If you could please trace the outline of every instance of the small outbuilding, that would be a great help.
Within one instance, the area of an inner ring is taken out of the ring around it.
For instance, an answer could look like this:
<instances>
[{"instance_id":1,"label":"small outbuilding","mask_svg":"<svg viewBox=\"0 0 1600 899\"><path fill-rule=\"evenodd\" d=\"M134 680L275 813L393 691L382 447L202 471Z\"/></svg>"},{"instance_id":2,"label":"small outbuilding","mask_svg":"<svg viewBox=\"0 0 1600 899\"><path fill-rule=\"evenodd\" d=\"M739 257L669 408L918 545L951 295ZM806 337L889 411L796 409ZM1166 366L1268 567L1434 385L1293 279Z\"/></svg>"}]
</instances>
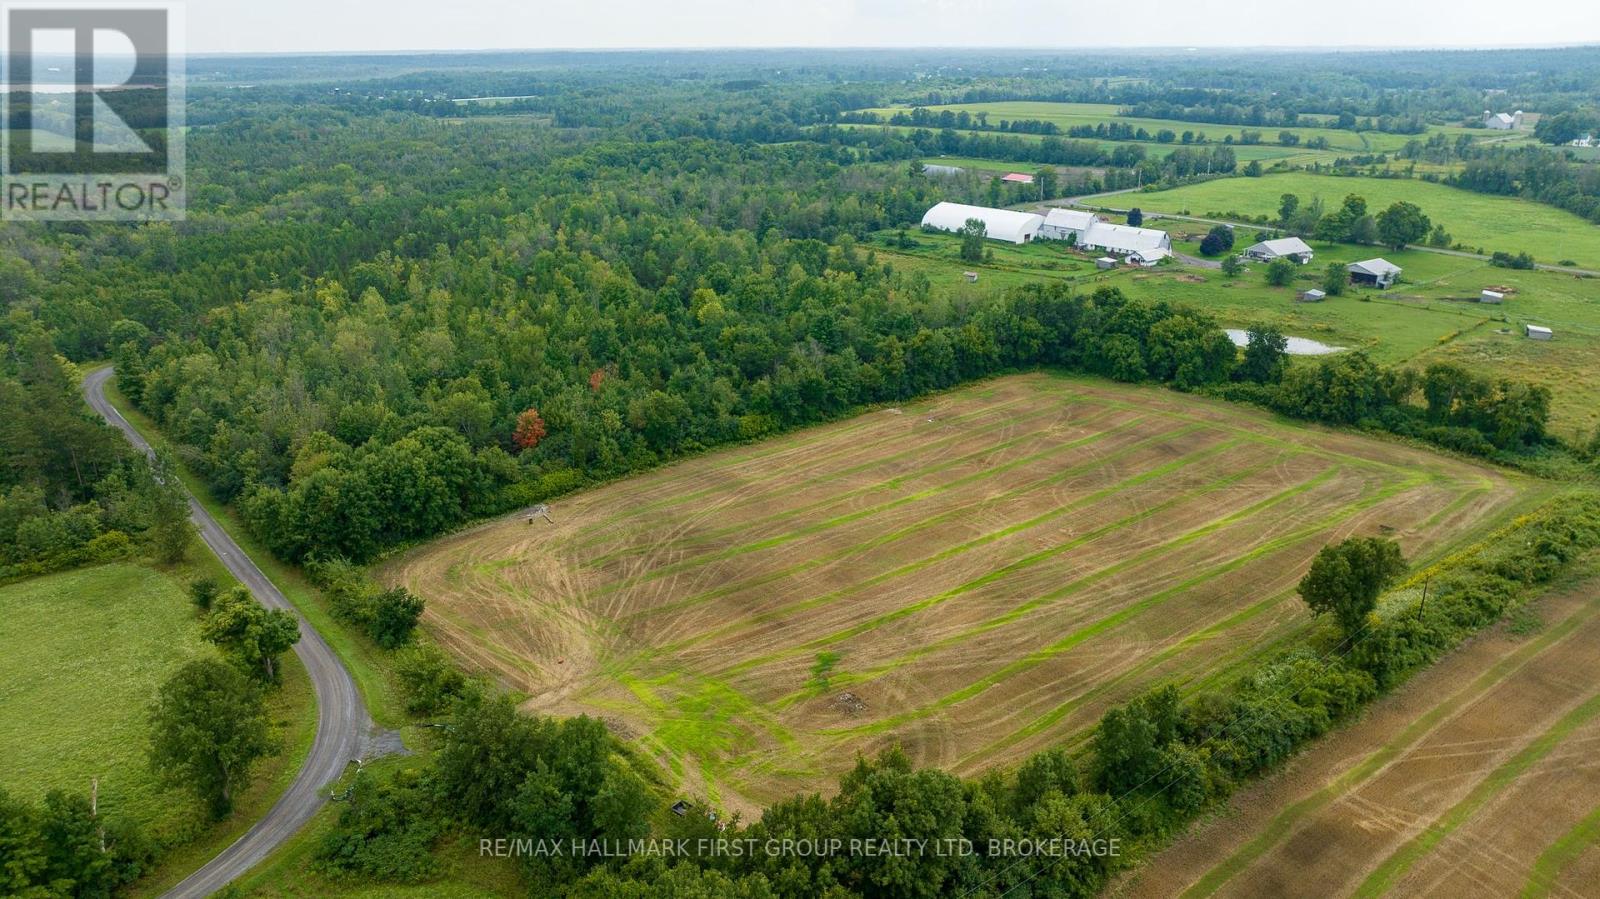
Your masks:
<instances>
[{"instance_id":1,"label":"small outbuilding","mask_svg":"<svg viewBox=\"0 0 1600 899\"><path fill-rule=\"evenodd\" d=\"M1252 260L1263 262L1270 262L1280 258L1286 258L1298 264L1308 264L1314 259L1314 253L1311 247L1298 237L1289 237L1259 242L1244 250L1243 255Z\"/></svg>"},{"instance_id":2,"label":"small outbuilding","mask_svg":"<svg viewBox=\"0 0 1600 899\"><path fill-rule=\"evenodd\" d=\"M1347 268L1352 283L1359 285L1376 287L1380 289L1386 289L1398 281L1402 271L1401 268L1381 258L1375 258L1349 264Z\"/></svg>"},{"instance_id":3,"label":"small outbuilding","mask_svg":"<svg viewBox=\"0 0 1600 899\"><path fill-rule=\"evenodd\" d=\"M1324 290L1312 288L1301 292L1298 296L1298 300L1302 302L1321 302L1325 300L1326 294Z\"/></svg>"},{"instance_id":4,"label":"small outbuilding","mask_svg":"<svg viewBox=\"0 0 1600 899\"><path fill-rule=\"evenodd\" d=\"M1100 270L1109 270L1115 268L1117 264L1117 260L1114 257L1104 256L1096 259L1096 267Z\"/></svg>"},{"instance_id":5,"label":"small outbuilding","mask_svg":"<svg viewBox=\"0 0 1600 899\"><path fill-rule=\"evenodd\" d=\"M1480 294L1479 302L1483 304L1502 304L1504 300L1504 294L1501 292L1485 289Z\"/></svg>"},{"instance_id":6,"label":"small outbuilding","mask_svg":"<svg viewBox=\"0 0 1600 899\"><path fill-rule=\"evenodd\" d=\"M1535 340L1548 341L1553 339L1553 332L1551 328L1543 326L1529 324L1525 326L1525 336L1529 339Z\"/></svg>"},{"instance_id":7,"label":"small outbuilding","mask_svg":"<svg viewBox=\"0 0 1600 899\"><path fill-rule=\"evenodd\" d=\"M1034 176L1022 173L1014 173L1008 173L1000 179L1004 182L1022 184L1034 184Z\"/></svg>"}]
</instances>

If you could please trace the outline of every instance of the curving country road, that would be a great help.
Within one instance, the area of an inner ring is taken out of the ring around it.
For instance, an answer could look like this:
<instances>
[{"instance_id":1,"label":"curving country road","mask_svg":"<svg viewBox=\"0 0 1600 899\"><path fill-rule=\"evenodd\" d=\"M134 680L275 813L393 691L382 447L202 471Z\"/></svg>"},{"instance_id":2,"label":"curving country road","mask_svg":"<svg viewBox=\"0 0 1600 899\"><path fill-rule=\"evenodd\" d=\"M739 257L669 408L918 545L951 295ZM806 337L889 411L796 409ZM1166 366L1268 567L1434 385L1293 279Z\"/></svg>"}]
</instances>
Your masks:
<instances>
[{"instance_id":1,"label":"curving country road","mask_svg":"<svg viewBox=\"0 0 1600 899\"><path fill-rule=\"evenodd\" d=\"M374 727L351 675L321 636L301 618L301 641L293 648L310 675L318 707L317 730L311 750L296 779L265 816L225 850L165 894L174 899L209 896L263 860L311 818L327 800L325 790L370 743ZM187 496L192 518L201 537L224 565L264 605L299 613L192 495ZM103 388L114 370L109 366L93 372L84 378L83 392L88 404L144 454L153 452L146 440L106 399Z\"/></svg>"}]
</instances>

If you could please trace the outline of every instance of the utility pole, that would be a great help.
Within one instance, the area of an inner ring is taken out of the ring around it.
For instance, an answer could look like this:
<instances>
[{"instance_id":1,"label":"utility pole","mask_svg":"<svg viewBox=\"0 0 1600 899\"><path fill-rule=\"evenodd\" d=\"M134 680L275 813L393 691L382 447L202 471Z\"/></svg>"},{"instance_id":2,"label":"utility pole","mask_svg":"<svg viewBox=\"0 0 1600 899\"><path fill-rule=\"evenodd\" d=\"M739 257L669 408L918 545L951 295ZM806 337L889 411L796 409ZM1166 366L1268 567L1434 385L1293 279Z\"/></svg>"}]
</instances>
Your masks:
<instances>
[{"instance_id":1,"label":"utility pole","mask_svg":"<svg viewBox=\"0 0 1600 899\"><path fill-rule=\"evenodd\" d=\"M99 840L99 847L102 854L106 853L105 834L103 825L98 825L98 776L93 776L91 784L91 817L96 820Z\"/></svg>"},{"instance_id":2,"label":"utility pole","mask_svg":"<svg viewBox=\"0 0 1600 899\"><path fill-rule=\"evenodd\" d=\"M1431 579L1431 574L1425 577L1423 592L1419 606L1418 618L1420 619L1425 613L1425 609L1429 586Z\"/></svg>"}]
</instances>

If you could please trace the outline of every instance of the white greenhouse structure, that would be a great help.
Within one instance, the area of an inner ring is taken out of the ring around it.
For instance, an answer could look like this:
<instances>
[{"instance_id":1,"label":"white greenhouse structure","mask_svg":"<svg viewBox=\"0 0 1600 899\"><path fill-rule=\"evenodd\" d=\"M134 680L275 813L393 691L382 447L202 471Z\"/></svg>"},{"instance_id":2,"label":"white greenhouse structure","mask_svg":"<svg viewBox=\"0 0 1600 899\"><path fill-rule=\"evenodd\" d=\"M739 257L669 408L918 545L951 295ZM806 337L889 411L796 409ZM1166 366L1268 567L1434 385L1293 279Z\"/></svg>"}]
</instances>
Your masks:
<instances>
[{"instance_id":1,"label":"white greenhouse structure","mask_svg":"<svg viewBox=\"0 0 1600 899\"><path fill-rule=\"evenodd\" d=\"M946 202L940 202L925 213L921 223L923 227L950 232L960 232L971 218L984 222L987 238L1018 244L1026 243L1034 239L1045 219L1037 214Z\"/></svg>"}]
</instances>

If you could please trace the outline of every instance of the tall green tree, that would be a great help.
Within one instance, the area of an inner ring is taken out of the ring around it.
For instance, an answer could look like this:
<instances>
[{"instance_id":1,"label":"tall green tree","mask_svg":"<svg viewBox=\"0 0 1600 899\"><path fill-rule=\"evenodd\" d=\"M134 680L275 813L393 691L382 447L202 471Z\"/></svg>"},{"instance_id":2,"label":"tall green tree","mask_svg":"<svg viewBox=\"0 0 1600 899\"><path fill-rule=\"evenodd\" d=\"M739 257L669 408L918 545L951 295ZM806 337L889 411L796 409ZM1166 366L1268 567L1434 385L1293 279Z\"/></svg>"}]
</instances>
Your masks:
<instances>
[{"instance_id":1,"label":"tall green tree","mask_svg":"<svg viewBox=\"0 0 1600 899\"><path fill-rule=\"evenodd\" d=\"M300 640L298 620L293 613L280 609L269 609L256 602L243 586L232 589L214 599L211 611L200 626L203 638L217 645L243 669L267 683L277 683L279 678L277 659Z\"/></svg>"},{"instance_id":2,"label":"tall green tree","mask_svg":"<svg viewBox=\"0 0 1600 899\"><path fill-rule=\"evenodd\" d=\"M1242 379L1262 384L1271 384L1279 381L1287 364L1287 337L1279 330L1269 325L1257 324L1247 330L1247 342L1237 374Z\"/></svg>"},{"instance_id":3,"label":"tall green tree","mask_svg":"<svg viewBox=\"0 0 1600 899\"><path fill-rule=\"evenodd\" d=\"M1376 221L1377 233L1383 244L1397 250L1402 249L1407 245L1421 243L1427 236L1433 224L1419 207L1409 202L1397 201L1377 215Z\"/></svg>"},{"instance_id":4,"label":"tall green tree","mask_svg":"<svg viewBox=\"0 0 1600 899\"><path fill-rule=\"evenodd\" d=\"M151 713L150 761L156 773L168 782L184 786L205 803L213 819L221 819L230 811L236 794L248 781L250 771L256 762L276 749L260 689L234 667L216 660L204 659L185 664L162 685Z\"/></svg>"},{"instance_id":5,"label":"tall green tree","mask_svg":"<svg viewBox=\"0 0 1600 899\"><path fill-rule=\"evenodd\" d=\"M1280 196L1278 211L1278 220L1281 225L1286 227L1294 220L1296 213L1300 206L1300 198L1292 193L1285 193Z\"/></svg>"},{"instance_id":6,"label":"tall green tree","mask_svg":"<svg viewBox=\"0 0 1600 899\"><path fill-rule=\"evenodd\" d=\"M1349 272L1344 264L1335 262L1328 264L1324 271L1321 288L1328 296L1338 296L1344 294L1349 283Z\"/></svg>"},{"instance_id":7,"label":"tall green tree","mask_svg":"<svg viewBox=\"0 0 1600 899\"><path fill-rule=\"evenodd\" d=\"M986 225L981 219L971 218L966 221L961 231L960 257L963 261L974 262L982 261L984 254L984 242L987 236Z\"/></svg>"},{"instance_id":8,"label":"tall green tree","mask_svg":"<svg viewBox=\"0 0 1600 899\"><path fill-rule=\"evenodd\" d=\"M1349 641L1360 637L1381 593L1391 581L1405 571L1406 564L1398 544L1386 538L1355 537L1324 547L1314 559L1309 570L1299 583L1298 592L1314 614L1334 616Z\"/></svg>"}]
</instances>

